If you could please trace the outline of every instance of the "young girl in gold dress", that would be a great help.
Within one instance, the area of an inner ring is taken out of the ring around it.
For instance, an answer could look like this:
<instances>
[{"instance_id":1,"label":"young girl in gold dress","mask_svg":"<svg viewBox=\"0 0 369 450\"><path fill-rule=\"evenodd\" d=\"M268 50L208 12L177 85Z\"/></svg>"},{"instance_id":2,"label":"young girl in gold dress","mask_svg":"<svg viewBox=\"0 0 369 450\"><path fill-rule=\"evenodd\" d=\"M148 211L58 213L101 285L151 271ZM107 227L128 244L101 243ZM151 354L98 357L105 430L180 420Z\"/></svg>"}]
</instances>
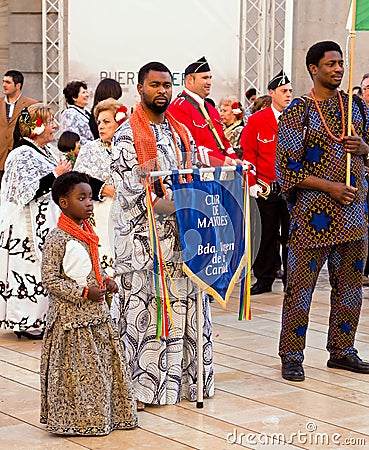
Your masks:
<instances>
[{"instance_id":1,"label":"young girl in gold dress","mask_svg":"<svg viewBox=\"0 0 369 450\"><path fill-rule=\"evenodd\" d=\"M57 178L52 187L52 197L62 210L57 227L49 233L43 249L42 272L42 281L49 294L49 305L41 357L41 423L45 423L48 431L60 434L93 435L105 435L115 429L129 429L137 426L137 414L130 373L124 354L123 348L105 300L105 294L117 292L117 285L111 278L103 278L100 270L98 254L98 238L87 220L93 212L92 194L87 175L72 171Z\"/></svg>"}]
</instances>

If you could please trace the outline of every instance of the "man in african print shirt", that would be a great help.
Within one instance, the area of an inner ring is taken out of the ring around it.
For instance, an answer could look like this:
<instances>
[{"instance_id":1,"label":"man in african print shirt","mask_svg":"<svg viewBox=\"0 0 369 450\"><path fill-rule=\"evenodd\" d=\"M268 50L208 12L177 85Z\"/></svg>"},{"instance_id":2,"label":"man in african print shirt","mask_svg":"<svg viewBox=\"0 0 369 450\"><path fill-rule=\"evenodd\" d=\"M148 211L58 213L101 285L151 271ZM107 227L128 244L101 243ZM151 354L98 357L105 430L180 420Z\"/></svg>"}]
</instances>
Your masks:
<instances>
[{"instance_id":1,"label":"man in african print shirt","mask_svg":"<svg viewBox=\"0 0 369 450\"><path fill-rule=\"evenodd\" d=\"M364 160L368 154L369 124L365 119L368 112L364 104L353 102L352 123L355 131L353 136L347 136L348 96L339 89L344 72L342 51L337 43L325 41L313 45L307 52L306 65L314 85L309 96L294 100L280 118L276 161L277 177L283 192L289 192L292 199L290 205L291 218L288 259L287 289L284 300L279 352L282 362L282 377L291 381L304 381L303 355L311 301L317 278L323 265L327 260L331 287L331 306L327 344L327 349L330 354L327 367L369 374L369 364L360 359L353 345L361 308L362 296L362 273L367 249L367 210L366 203L367 183L365 179ZM350 186L345 185L347 153L351 153Z\"/></svg>"},{"instance_id":2,"label":"man in african print shirt","mask_svg":"<svg viewBox=\"0 0 369 450\"><path fill-rule=\"evenodd\" d=\"M140 172L156 170L176 170L192 166L196 152L194 141L187 128L175 120L167 110L172 94L172 78L169 69L159 62L151 62L142 67L138 74L138 89L141 101L130 118L117 129L113 139L112 152L112 173L118 206L117 220L115 226L115 280L119 287L119 298L115 297L110 311L117 324L124 343L127 359L131 369L135 393L140 410L147 404L161 405L178 403L183 398L193 401L197 400L197 367L196 330L197 286L183 273L180 242L173 198L171 177L167 176L157 179L153 184L151 193L158 235L169 275L167 285L171 307L172 318L167 337L156 338L157 326L159 321L154 279L154 259L149 234L148 203ZM212 361L212 327L208 297L204 295L202 304L203 320L203 363L204 397L211 397L214 392L214 377Z\"/></svg>"}]
</instances>

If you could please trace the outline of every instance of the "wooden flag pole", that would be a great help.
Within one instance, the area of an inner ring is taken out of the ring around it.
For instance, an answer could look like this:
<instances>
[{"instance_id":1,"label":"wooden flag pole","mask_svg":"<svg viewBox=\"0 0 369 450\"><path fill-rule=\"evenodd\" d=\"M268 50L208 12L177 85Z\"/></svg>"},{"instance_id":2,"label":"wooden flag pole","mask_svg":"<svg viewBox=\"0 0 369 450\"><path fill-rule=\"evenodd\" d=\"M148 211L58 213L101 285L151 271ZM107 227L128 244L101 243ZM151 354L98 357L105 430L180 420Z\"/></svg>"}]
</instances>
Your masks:
<instances>
[{"instance_id":1,"label":"wooden flag pole","mask_svg":"<svg viewBox=\"0 0 369 450\"><path fill-rule=\"evenodd\" d=\"M352 109L353 95L352 91L353 85L354 56L355 36L356 14L356 0L352 0L352 15L351 19L350 40L350 46L349 69L349 93L348 112L348 116L347 135L350 136L352 135ZM351 154L347 152L346 171L346 185L350 187L351 169Z\"/></svg>"}]
</instances>

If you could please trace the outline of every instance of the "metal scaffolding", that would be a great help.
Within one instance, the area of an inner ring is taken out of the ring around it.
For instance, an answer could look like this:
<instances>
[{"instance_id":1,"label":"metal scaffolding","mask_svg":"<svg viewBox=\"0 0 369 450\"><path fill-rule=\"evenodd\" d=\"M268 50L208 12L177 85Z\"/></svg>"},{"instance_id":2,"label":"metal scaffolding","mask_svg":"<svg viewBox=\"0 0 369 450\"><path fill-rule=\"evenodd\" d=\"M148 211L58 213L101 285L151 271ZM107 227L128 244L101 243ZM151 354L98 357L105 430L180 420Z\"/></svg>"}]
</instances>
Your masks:
<instances>
[{"instance_id":1,"label":"metal scaffolding","mask_svg":"<svg viewBox=\"0 0 369 450\"><path fill-rule=\"evenodd\" d=\"M42 0L42 42L43 86L43 102L52 108L55 113L55 120L58 126L60 122L60 115L63 108L64 100L63 91L64 83L65 61L66 55L64 43L65 39L64 16L66 6L64 0Z\"/></svg>"},{"instance_id":2,"label":"metal scaffolding","mask_svg":"<svg viewBox=\"0 0 369 450\"><path fill-rule=\"evenodd\" d=\"M293 4L293 0L240 0L240 40L239 63L239 95L242 99L247 88L254 87L260 95L265 93L268 81L283 67L290 76L291 64L291 51Z\"/></svg>"},{"instance_id":3,"label":"metal scaffolding","mask_svg":"<svg viewBox=\"0 0 369 450\"><path fill-rule=\"evenodd\" d=\"M294 0L240 0L239 66L239 99L243 98L245 90L250 87L255 87L258 93L262 94L266 92L266 86L269 80L283 67L290 76L291 74L293 6ZM42 45L43 77L43 102L51 106L55 113L55 120L59 125L61 112L64 106L63 90L68 60L66 16L67 18L68 0L42 0Z\"/></svg>"}]
</instances>

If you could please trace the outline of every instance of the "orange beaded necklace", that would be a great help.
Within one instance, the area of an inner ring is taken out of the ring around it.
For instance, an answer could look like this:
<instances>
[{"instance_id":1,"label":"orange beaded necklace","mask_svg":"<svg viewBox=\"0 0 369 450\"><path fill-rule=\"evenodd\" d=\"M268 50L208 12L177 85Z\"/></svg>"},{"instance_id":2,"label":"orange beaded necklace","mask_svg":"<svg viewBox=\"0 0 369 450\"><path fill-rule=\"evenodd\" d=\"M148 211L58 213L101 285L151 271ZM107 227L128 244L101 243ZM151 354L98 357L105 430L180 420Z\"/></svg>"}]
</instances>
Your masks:
<instances>
[{"instance_id":1,"label":"orange beaded necklace","mask_svg":"<svg viewBox=\"0 0 369 450\"><path fill-rule=\"evenodd\" d=\"M322 121L323 125L329 136L333 139L338 142L342 142L343 138L345 135L345 117L343 103L342 98L339 91L337 91L337 95L339 100L340 106L341 116L342 132L340 137L335 136L329 129L319 105L315 95L313 87L311 90L311 96L314 102L315 106Z\"/></svg>"}]
</instances>

